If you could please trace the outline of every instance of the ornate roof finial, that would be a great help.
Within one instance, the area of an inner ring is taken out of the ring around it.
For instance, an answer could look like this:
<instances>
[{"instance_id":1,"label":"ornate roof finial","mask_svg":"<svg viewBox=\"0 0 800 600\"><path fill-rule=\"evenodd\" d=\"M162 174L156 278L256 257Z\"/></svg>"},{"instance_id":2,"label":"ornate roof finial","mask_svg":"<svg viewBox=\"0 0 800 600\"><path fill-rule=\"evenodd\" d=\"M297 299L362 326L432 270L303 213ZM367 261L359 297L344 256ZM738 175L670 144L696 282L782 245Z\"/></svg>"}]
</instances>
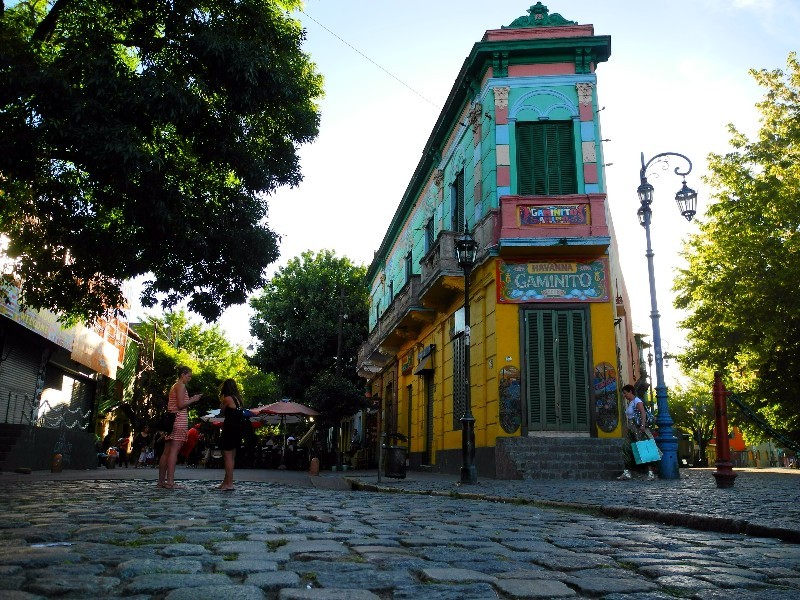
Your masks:
<instances>
[{"instance_id":1,"label":"ornate roof finial","mask_svg":"<svg viewBox=\"0 0 800 600\"><path fill-rule=\"evenodd\" d=\"M542 27L572 25L576 25L577 22L564 19L561 15L557 13L549 14L549 9L540 2L539 1L528 9L528 16L523 16L516 19L509 25L502 28Z\"/></svg>"}]
</instances>

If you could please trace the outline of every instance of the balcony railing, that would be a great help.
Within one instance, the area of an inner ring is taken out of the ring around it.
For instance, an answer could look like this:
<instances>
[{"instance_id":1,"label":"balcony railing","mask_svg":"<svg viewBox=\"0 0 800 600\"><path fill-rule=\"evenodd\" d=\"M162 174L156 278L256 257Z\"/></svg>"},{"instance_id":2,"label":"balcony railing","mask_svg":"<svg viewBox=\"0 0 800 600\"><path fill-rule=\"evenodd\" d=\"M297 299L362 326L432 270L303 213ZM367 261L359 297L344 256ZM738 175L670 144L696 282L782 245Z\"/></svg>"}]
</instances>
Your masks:
<instances>
[{"instance_id":1,"label":"balcony railing","mask_svg":"<svg viewBox=\"0 0 800 600\"><path fill-rule=\"evenodd\" d=\"M370 332L367 340L360 348L358 358L359 369L372 367L377 368L384 366L396 353L405 340L414 338L421 328L427 323L431 322L433 317L431 310L423 307L420 297L421 283L421 275L412 275L408 283L400 290L379 320L375 328Z\"/></svg>"},{"instance_id":2,"label":"balcony railing","mask_svg":"<svg viewBox=\"0 0 800 600\"><path fill-rule=\"evenodd\" d=\"M455 250L455 242L463 234L458 232L443 230L439 234L433 246L420 261L421 271L421 289L420 296L423 304L428 307L440 308L449 303L459 293L459 288L463 291L463 272L458 265Z\"/></svg>"}]
</instances>

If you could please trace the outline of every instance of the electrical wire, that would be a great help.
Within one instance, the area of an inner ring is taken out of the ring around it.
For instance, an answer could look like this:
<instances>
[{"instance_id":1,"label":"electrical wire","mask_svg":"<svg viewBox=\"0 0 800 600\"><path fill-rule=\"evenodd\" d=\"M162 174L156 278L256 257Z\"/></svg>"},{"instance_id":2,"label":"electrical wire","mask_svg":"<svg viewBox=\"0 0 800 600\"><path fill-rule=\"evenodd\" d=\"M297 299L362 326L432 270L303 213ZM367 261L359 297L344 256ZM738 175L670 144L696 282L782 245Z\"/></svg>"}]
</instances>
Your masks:
<instances>
[{"instance_id":1,"label":"electrical wire","mask_svg":"<svg viewBox=\"0 0 800 600\"><path fill-rule=\"evenodd\" d=\"M415 94L438 110L441 110L441 107L410 86L392 73L355 47L307 13L302 9L298 10L307 17L361 56L367 60Z\"/></svg>"}]
</instances>

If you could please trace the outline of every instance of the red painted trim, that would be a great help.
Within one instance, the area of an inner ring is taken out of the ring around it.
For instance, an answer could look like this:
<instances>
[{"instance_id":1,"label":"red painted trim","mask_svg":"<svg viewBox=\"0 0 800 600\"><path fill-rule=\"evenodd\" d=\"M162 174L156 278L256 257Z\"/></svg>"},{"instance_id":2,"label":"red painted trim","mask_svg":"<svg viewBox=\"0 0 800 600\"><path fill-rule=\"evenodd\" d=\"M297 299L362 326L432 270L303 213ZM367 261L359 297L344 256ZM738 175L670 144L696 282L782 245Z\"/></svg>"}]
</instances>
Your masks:
<instances>
[{"instance_id":1,"label":"red painted trim","mask_svg":"<svg viewBox=\"0 0 800 600\"><path fill-rule=\"evenodd\" d=\"M486 30L482 41L505 41L518 40L545 39L594 36L594 28L590 23L585 25L570 25L550 27L528 27L508 29Z\"/></svg>"},{"instance_id":2,"label":"red painted trim","mask_svg":"<svg viewBox=\"0 0 800 600\"><path fill-rule=\"evenodd\" d=\"M570 75L575 74L575 65L573 61L572 63L527 64L525 65L509 65L508 70L508 77L536 76L559 75Z\"/></svg>"},{"instance_id":3,"label":"red painted trim","mask_svg":"<svg viewBox=\"0 0 800 600\"><path fill-rule=\"evenodd\" d=\"M584 175L584 183L591 184L598 183L598 174L597 163L584 163L583 167Z\"/></svg>"},{"instance_id":4,"label":"red painted trim","mask_svg":"<svg viewBox=\"0 0 800 600\"><path fill-rule=\"evenodd\" d=\"M497 165L497 186L501 187L510 186L510 166L503 166Z\"/></svg>"},{"instance_id":5,"label":"red painted trim","mask_svg":"<svg viewBox=\"0 0 800 600\"><path fill-rule=\"evenodd\" d=\"M508 106L503 108L495 108L495 123L501 125L508 123Z\"/></svg>"}]
</instances>

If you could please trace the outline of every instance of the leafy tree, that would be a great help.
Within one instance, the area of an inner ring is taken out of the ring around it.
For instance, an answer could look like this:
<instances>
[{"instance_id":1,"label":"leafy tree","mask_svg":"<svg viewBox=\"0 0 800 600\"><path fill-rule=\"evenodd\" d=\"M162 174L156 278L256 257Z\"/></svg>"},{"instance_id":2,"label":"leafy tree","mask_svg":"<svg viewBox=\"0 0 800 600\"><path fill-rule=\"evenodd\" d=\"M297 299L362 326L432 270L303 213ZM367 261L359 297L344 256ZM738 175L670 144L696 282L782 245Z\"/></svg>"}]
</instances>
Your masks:
<instances>
[{"instance_id":1,"label":"leafy tree","mask_svg":"<svg viewBox=\"0 0 800 600\"><path fill-rule=\"evenodd\" d=\"M707 221L700 224L700 232L689 240L684 250L688 265L675 280L676 306L687 310L689 316L681 324L688 330L687 364L725 372L729 389L750 389L749 400L774 427L792 432L794 438L800 440L800 377L800 298L796 287L800 278L800 66L794 53L788 56L786 71L750 70L753 77L767 92L759 104L761 130L752 141L730 124L732 150L725 155L710 154L708 183L714 190L714 203L709 207Z\"/></svg>"},{"instance_id":2,"label":"leafy tree","mask_svg":"<svg viewBox=\"0 0 800 600\"><path fill-rule=\"evenodd\" d=\"M249 301L255 312L251 319L251 334L261 342L253 361L263 370L275 374L283 394L293 398L305 398L317 410L333 410L333 405L305 393L312 384L328 390L340 388L349 396L349 389L342 380L363 389L356 372L357 352L368 332L368 295L365 266L356 266L346 257L339 258L331 251L324 250L317 253L307 252L290 260L268 283L264 290ZM342 407L349 406L349 398L342 397ZM327 417L339 418L333 412Z\"/></svg>"},{"instance_id":3,"label":"leafy tree","mask_svg":"<svg viewBox=\"0 0 800 600\"><path fill-rule=\"evenodd\" d=\"M279 398L275 376L261 371L250 363L242 348L231 344L217 325L209 327L191 322L184 310L157 317L151 317L136 328L143 341L143 347L154 350L152 371L144 374L142 384L142 404L133 410L138 413L147 414L152 413L154 408L165 406L169 389L176 380L177 368L183 364L193 369L193 377L189 388L194 393L202 393L204 398L190 409L193 418L219 406L218 394L221 383L228 378L236 379L247 406L272 402Z\"/></svg>"},{"instance_id":4,"label":"leafy tree","mask_svg":"<svg viewBox=\"0 0 800 600\"><path fill-rule=\"evenodd\" d=\"M701 462L706 463L706 448L713 435L715 424L715 413L712 392L713 376L706 371L701 371L684 386L679 384L670 388L669 397L669 411L675 425L684 431L690 434L693 440L699 447Z\"/></svg>"},{"instance_id":5,"label":"leafy tree","mask_svg":"<svg viewBox=\"0 0 800 600\"><path fill-rule=\"evenodd\" d=\"M324 426L338 426L342 418L350 416L366 406L363 388L363 384L358 384L351 379L330 371L324 371L317 374L307 387L303 396L305 403L316 408L321 414L319 421Z\"/></svg>"},{"instance_id":6,"label":"leafy tree","mask_svg":"<svg viewBox=\"0 0 800 600\"><path fill-rule=\"evenodd\" d=\"M265 284L264 269L278 257L277 235L265 225L267 206L263 196L284 185L295 186L302 180L296 148L317 136L322 79L301 47L305 32L287 12L301 5L298 0L97 0L93 2L28 0L0 7L0 185L0 232L10 240L7 250L24 305L51 310L72 319L90 319L124 305L121 281L146 274L142 304L170 307L186 297L190 309L210 321L225 308L245 301L249 292Z\"/></svg>"}]
</instances>

